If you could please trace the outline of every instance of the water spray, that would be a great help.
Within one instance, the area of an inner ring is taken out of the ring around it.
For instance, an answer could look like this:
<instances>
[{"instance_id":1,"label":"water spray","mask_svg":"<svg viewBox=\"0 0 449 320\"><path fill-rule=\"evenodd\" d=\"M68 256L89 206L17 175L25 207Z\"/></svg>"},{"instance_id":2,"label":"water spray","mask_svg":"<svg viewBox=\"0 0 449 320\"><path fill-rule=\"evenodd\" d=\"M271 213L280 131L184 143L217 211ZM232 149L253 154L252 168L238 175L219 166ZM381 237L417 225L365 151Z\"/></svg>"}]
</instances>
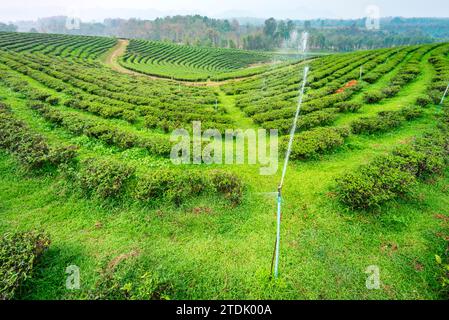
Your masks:
<instances>
[{"instance_id":1,"label":"water spray","mask_svg":"<svg viewBox=\"0 0 449 320\"><path fill-rule=\"evenodd\" d=\"M449 83L448 86L447 86L445 91L440 102L441 107L442 106L444 102L446 96L449 90Z\"/></svg>"},{"instance_id":2,"label":"water spray","mask_svg":"<svg viewBox=\"0 0 449 320\"><path fill-rule=\"evenodd\" d=\"M292 127L290 132L290 136L283 167L281 179L280 183L277 190L277 218L276 239L271 271L273 274L273 261L274 263L274 277L278 279L279 268L280 246L281 217L282 195L282 190L285 178L292 147L297 126L297 124L303 100L307 78L309 70L309 66L306 64L303 71L303 77L302 84L300 87L298 103ZM308 39L308 32L303 32L301 37L300 48L299 48L304 60L306 59L306 55Z\"/></svg>"}]
</instances>

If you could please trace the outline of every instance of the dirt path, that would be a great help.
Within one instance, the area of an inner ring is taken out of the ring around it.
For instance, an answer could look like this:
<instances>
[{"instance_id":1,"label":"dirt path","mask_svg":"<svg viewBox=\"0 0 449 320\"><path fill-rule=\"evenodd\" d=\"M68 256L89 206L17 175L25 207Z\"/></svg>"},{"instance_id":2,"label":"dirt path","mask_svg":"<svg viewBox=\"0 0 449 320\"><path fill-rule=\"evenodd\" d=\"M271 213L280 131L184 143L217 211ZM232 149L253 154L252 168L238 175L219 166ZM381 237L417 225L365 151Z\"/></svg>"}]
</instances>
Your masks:
<instances>
[{"instance_id":1,"label":"dirt path","mask_svg":"<svg viewBox=\"0 0 449 320\"><path fill-rule=\"evenodd\" d=\"M118 59L126 52L126 49L129 44L129 40L119 39L117 45L110 50L106 56L104 60L104 63L110 67L112 69L118 72L127 74L136 75L142 75L138 73L130 70L123 67L118 63Z\"/></svg>"}]
</instances>

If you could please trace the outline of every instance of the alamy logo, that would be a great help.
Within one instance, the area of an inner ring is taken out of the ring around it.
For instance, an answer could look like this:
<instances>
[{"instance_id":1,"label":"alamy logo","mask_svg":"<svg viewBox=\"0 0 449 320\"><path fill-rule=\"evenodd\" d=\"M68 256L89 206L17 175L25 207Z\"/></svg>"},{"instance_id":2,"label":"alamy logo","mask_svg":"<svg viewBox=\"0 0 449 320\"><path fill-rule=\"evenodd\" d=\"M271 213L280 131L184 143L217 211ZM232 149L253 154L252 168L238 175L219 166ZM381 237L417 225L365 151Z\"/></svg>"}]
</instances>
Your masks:
<instances>
[{"instance_id":1,"label":"alamy logo","mask_svg":"<svg viewBox=\"0 0 449 320\"><path fill-rule=\"evenodd\" d=\"M79 290L80 288L80 271L79 267L74 265L71 265L66 268L65 273L69 275L67 276L66 281L66 289L71 290Z\"/></svg>"},{"instance_id":2,"label":"alamy logo","mask_svg":"<svg viewBox=\"0 0 449 320\"><path fill-rule=\"evenodd\" d=\"M76 8L69 8L67 12L67 14L65 26L67 30L79 30L81 26L81 20L79 17L79 10Z\"/></svg>"},{"instance_id":3,"label":"alamy logo","mask_svg":"<svg viewBox=\"0 0 449 320\"><path fill-rule=\"evenodd\" d=\"M380 28L380 8L375 5L371 5L366 8L366 19L365 23L368 30L379 30Z\"/></svg>"},{"instance_id":4,"label":"alamy logo","mask_svg":"<svg viewBox=\"0 0 449 320\"><path fill-rule=\"evenodd\" d=\"M371 265L366 268L365 273L369 275L368 276L366 280L366 288L369 290L376 290L380 289L380 271L379 267L375 265Z\"/></svg>"},{"instance_id":5,"label":"alamy logo","mask_svg":"<svg viewBox=\"0 0 449 320\"><path fill-rule=\"evenodd\" d=\"M224 138L220 131L216 129L208 129L203 132L201 128L201 122L193 122L193 126L192 137L188 130L184 129L178 129L173 132L170 139L171 142L176 142L171 151L171 160L175 165L186 164L234 164L241 165L246 163L252 165L260 165L259 171L261 175L273 175L277 172L278 166L278 131L274 129L270 130L267 136L267 130L261 129L248 129L244 130L240 129L227 129L224 133Z\"/></svg>"}]
</instances>

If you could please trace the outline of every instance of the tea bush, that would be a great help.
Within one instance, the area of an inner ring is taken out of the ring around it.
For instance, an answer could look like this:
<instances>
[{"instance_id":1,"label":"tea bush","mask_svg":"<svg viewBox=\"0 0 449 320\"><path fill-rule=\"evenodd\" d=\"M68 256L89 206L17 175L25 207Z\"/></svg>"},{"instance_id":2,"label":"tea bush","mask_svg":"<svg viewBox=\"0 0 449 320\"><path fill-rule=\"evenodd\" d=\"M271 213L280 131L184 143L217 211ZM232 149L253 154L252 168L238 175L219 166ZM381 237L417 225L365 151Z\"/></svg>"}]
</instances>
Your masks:
<instances>
[{"instance_id":1,"label":"tea bush","mask_svg":"<svg viewBox=\"0 0 449 320\"><path fill-rule=\"evenodd\" d=\"M387 201L395 198L399 195L404 195L409 192L416 179L410 172L402 170L401 165L401 158L392 156L384 156L376 159L368 165L360 167L356 172L350 173L337 180L338 185L337 189L339 200L343 203L354 209L366 209L375 207Z\"/></svg>"},{"instance_id":2,"label":"tea bush","mask_svg":"<svg viewBox=\"0 0 449 320\"><path fill-rule=\"evenodd\" d=\"M364 101L369 104L374 104L384 99L386 96L383 92L377 91L369 91L364 94Z\"/></svg>"},{"instance_id":3,"label":"tea bush","mask_svg":"<svg viewBox=\"0 0 449 320\"><path fill-rule=\"evenodd\" d=\"M7 300L14 299L23 282L29 279L33 276L34 267L50 244L50 238L46 233L34 231L29 232L5 233L0 237L0 300Z\"/></svg>"},{"instance_id":4,"label":"tea bush","mask_svg":"<svg viewBox=\"0 0 449 320\"><path fill-rule=\"evenodd\" d=\"M176 170L162 168L153 171L143 176L139 177L135 193L136 199L143 201L150 201L158 199L165 198L172 201L176 204L180 204L183 199L194 194L199 194L204 188L204 181L195 181L199 184L194 185L195 176L192 174L186 174ZM199 188L194 191L194 187Z\"/></svg>"},{"instance_id":5,"label":"tea bush","mask_svg":"<svg viewBox=\"0 0 449 320\"><path fill-rule=\"evenodd\" d=\"M112 159L96 159L90 158L82 162L80 171L77 174L78 181L82 189L89 194L105 199L106 198L113 198L119 196L124 190L125 183L134 175L134 169L127 165Z\"/></svg>"},{"instance_id":6,"label":"tea bush","mask_svg":"<svg viewBox=\"0 0 449 320\"><path fill-rule=\"evenodd\" d=\"M63 163L69 163L77 156L76 147L70 146L58 146L54 147L49 145L46 141L44 137L31 131L25 123L19 120L15 119L12 113L6 105L0 103L0 147L7 150L19 159L19 160L27 169L34 170L42 169L48 166L57 166Z\"/></svg>"},{"instance_id":7,"label":"tea bush","mask_svg":"<svg viewBox=\"0 0 449 320\"><path fill-rule=\"evenodd\" d=\"M328 152L335 149L344 144L345 139L349 134L348 128L320 127L297 134L293 143L291 153L291 159L296 160L302 160L314 158L321 154ZM288 145L288 137L284 137L280 143L280 147L281 151L285 152Z\"/></svg>"},{"instance_id":8,"label":"tea bush","mask_svg":"<svg viewBox=\"0 0 449 320\"><path fill-rule=\"evenodd\" d=\"M105 121L92 119L79 114L63 112L57 109L54 109L45 104L38 101L29 101L29 106L39 112L44 118L58 126L64 127L69 131L75 134L82 134L102 141L110 145L114 145L123 149L128 149L134 147L146 148L151 153L157 155L166 156L170 154L171 149L171 145L168 138L154 135L144 135L139 132L123 130Z\"/></svg>"},{"instance_id":9,"label":"tea bush","mask_svg":"<svg viewBox=\"0 0 449 320\"><path fill-rule=\"evenodd\" d=\"M394 85L390 86L383 88L381 92L386 97L390 98L396 95L401 89L401 87L397 85Z\"/></svg>"},{"instance_id":10,"label":"tea bush","mask_svg":"<svg viewBox=\"0 0 449 320\"><path fill-rule=\"evenodd\" d=\"M221 194L234 205L238 205L242 202L243 198L244 189L244 185L241 180L238 176L232 173L224 171L216 170L210 173L211 184L216 191Z\"/></svg>"},{"instance_id":11,"label":"tea bush","mask_svg":"<svg viewBox=\"0 0 449 320\"><path fill-rule=\"evenodd\" d=\"M418 96L416 100L416 104L422 107L425 107L432 103L432 99L429 95L425 94L421 94L423 95Z\"/></svg>"},{"instance_id":12,"label":"tea bush","mask_svg":"<svg viewBox=\"0 0 449 320\"><path fill-rule=\"evenodd\" d=\"M397 111L390 111L386 112L380 112L377 116L371 117L363 117L353 121L351 124L351 131L355 134L371 134L379 132L384 132L399 126L404 119L402 113Z\"/></svg>"},{"instance_id":13,"label":"tea bush","mask_svg":"<svg viewBox=\"0 0 449 320\"><path fill-rule=\"evenodd\" d=\"M164 198L178 205L189 197L197 196L205 192L209 192L213 191L222 195L234 205L240 204L243 197L244 185L240 178L234 174L223 171L217 170L209 172L196 171L192 170L181 172L183 171L161 168L140 176L139 176L134 194L135 198L141 201L152 201Z\"/></svg>"},{"instance_id":14,"label":"tea bush","mask_svg":"<svg viewBox=\"0 0 449 320\"><path fill-rule=\"evenodd\" d=\"M346 101L342 102L335 104L335 108L339 109L339 112L351 112L355 113L356 112L362 107L362 103L353 101Z\"/></svg>"},{"instance_id":15,"label":"tea bush","mask_svg":"<svg viewBox=\"0 0 449 320\"><path fill-rule=\"evenodd\" d=\"M418 178L424 178L441 173L446 166L449 154L449 138L444 133L438 132L425 134L423 137L417 139L408 145L398 147L391 154L377 158L369 164L360 167L356 172L350 173L337 180L337 191L341 202L354 209L367 209L380 206L383 203L409 193L416 182Z\"/></svg>"},{"instance_id":16,"label":"tea bush","mask_svg":"<svg viewBox=\"0 0 449 320\"><path fill-rule=\"evenodd\" d=\"M418 118L422 116L423 114L423 110L420 108L416 106L410 106L403 108L400 112L400 114L406 119L404 120L410 121Z\"/></svg>"}]
</instances>

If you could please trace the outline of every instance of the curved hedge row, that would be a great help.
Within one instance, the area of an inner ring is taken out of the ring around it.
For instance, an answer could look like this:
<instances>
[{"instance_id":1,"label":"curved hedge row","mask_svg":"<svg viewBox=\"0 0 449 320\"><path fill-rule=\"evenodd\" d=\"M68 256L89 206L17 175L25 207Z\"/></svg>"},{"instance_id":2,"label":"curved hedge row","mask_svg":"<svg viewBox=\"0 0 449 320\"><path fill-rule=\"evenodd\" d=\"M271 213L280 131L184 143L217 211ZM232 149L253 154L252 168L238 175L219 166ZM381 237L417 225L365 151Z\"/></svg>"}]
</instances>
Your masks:
<instances>
[{"instance_id":1,"label":"curved hedge row","mask_svg":"<svg viewBox=\"0 0 449 320\"><path fill-rule=\"evenodd\" d=\"M234 71L242 69L256 63L268 62L271 58L266 54L235 49L229 49L189 46L157 41L135 40L131 40L125 55L120 63L126 68L151 75L159 76L181 80L194 81L206 80L211 77L215 77L228 72L234 72L233 76L240 75ZM263 68L255 71L257 73L266 69Z\"/></svg>"},{"instance_id":2,"label":"curved hedge row","mask_svg":"<svg viewBox=\"0 0 449 320\"><path fill-rule=\"evenodd\" d=\"M25 123L16 119L8 107L0 102L0 148L7 150L11 153L28 169L37 170L68 163L72 161L77 156L76 147L72 146L61 146L55 147L48 144L44 137L31 131Z\"/></svg>"},{"instance_id":3,"label":"curved hedge row","mask_svg":"<svg viewBox=\"0 0 449 320\"><path fill-rule=\"evenodd\" d=\"M17 75L16 71L30 77L55 91L63 93L71 97L64 102L66 106L83 110L108 119L115 118L122 119L131 123L137 122L149 114L156 116L161 121L156 121L156 127L166 131L178 127L189 127L192 120L204 122L207 127L214 127L229 126L232 122L230 118L226 116L225 111L221 106L215 107L216 96L212 89L206 88L186 87L163 82L147 82L135 79L131 80L127 77L119 79L106 68L92 67L88 68L79 64L68 64L65 60L53 59L37 55L30 56L12 55L0 52L0 61L12 70L0 66L6 72L1 74L0 78L12 83ZM22 91L28 84L22 81Z\"/></svg>"},{"instance_id":4,"label":"curved hedge row","mask_svg":"<svg viewBox=\"0 0 449 320\"><path fill-rule=\"evenodd\" d=\"M372 134L380 132L384 132L399 126L403 121L407 120L407 121L415 119L421 116L423 112L420 108L415 106L411 106L398 111L386 111L378 113L376 116L370 117L363 117L356 120L351 123L351 131L356 134Z\"/></svg>"},{"instance_id":5,"label":"curved hedge row","mask_svg":"<svg viewBox=\"0 0 449 320\"><path fill-rule=\"evenodd\" d=\"M39 52L56 56L67 57L71 57L79 59L95 59L111 48L116 44L116 39L103 37L81 36L55 34L35 33L18 33L0 32L0 47L3 50L9 50L19 52L27 51L32 53Z\"/></svg>"},{"instance_id":6,"label":"curved hedge row","mask_svg":"<svg viewBox=\"0 0 449 320\"><path fill-rule=\"evenodd\" d=\"M243 198L244 186L241 180L234 174L218 170L210 171L182 170L174 168L159 168L140 174L136 174L135 168L119 161L108 158L100 159L89 158L81 163L81 169L74 175L82 190L89 194L102 198L115 198L126 194L139 201L147 203L161 199L167 200L179 205L188 198L195 197L205 193L215 193L220 194L234 206L239 205Z\"/></svg>"},{"instance_id":7,"label":"curved hedge row","mask_svg":"<svg viewBox=\"0 0 449 320\"><path fill-rule=\"evenodd\" d=\"M168 137L162 136L150 135L121 129L105 121L98 120L84 116L80 114L67 112L52 108L47 104L37 101L29 101L29 107L39 112L46 120L64 128L75 135L83 135L100 140L107 144L116 146L123 149L128 149L134 147L139 147L147 149L152 154L164 156L170 155L171 147Z\"/></svg>"}]
</instances>

